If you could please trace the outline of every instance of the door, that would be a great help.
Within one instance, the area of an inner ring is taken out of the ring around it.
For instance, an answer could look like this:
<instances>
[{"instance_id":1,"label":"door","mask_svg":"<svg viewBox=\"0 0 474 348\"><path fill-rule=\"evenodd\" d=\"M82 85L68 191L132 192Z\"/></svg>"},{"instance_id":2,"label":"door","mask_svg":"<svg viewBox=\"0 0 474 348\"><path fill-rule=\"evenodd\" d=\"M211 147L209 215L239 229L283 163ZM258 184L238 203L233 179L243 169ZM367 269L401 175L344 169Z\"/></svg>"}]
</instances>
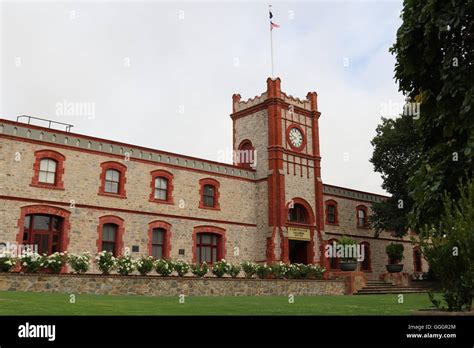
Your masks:
<instances>
[{"instance_id":1,"label":"door","mask_svg":"<svg viewBox=\"0 0 474 348\"><path fill-rule=\"evenodd\" d=\"M293 240L289 240L289 259L291 263L297 263L308 264L308 248L310 244L309 242L305 241Z\"/></svg>"}]
</instances>

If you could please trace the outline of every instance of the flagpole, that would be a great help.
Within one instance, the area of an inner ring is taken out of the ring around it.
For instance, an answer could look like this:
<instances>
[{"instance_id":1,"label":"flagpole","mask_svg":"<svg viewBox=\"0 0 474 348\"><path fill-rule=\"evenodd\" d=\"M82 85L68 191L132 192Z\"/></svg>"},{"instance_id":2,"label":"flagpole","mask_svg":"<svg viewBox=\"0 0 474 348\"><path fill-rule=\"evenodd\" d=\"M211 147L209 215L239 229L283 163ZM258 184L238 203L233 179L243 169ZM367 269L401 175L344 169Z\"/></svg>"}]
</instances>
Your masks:
<instances>
[{"instance_id":1,"label":"flagpole","mask_svg":"<svg viewBox=\"0 0 474 348\"><path fill-rule=\"evenodd\" d=\"M270 34L271 52L271 77L273 80L274 76L274 69L273 52L273 44L272 33L273 29L271 23L270 24ZM271 12L271 5L269 5L269 12Z\"/></svg>"}]
</instances>

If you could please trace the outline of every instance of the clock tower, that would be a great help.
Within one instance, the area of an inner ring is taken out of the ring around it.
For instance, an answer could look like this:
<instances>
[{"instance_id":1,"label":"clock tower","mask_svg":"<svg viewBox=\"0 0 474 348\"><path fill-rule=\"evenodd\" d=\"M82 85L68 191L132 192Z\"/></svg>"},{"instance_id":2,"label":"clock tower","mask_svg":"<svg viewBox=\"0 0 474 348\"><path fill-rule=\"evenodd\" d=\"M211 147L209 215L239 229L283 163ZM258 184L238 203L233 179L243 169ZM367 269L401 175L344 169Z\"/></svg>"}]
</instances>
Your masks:
<instances>
[{"instance_id":1,"label":"clock tower","mask_svg":"<svg viewBox=\"0 0 474 348\"><path fill-rule=\"evenodd\" d=\"M323 245L323 188L321 177L318 121L321 114L318 110L316 92L309 92L305 99L298 99L281 91L281 79L267 78L267 91L244 102L239 94L233 94L233 112L231 116L233 123L233 149L238 155L234 164L241 166L250 166L256 170L256 213L257 233L266 240L265 261L272 262L280 260L284 262L315 263L323 264L326 259L322 257ZM253 153L252 157L242 154ZM248 158L253 161L241 161Z\"/></svg>"}]
</instances>

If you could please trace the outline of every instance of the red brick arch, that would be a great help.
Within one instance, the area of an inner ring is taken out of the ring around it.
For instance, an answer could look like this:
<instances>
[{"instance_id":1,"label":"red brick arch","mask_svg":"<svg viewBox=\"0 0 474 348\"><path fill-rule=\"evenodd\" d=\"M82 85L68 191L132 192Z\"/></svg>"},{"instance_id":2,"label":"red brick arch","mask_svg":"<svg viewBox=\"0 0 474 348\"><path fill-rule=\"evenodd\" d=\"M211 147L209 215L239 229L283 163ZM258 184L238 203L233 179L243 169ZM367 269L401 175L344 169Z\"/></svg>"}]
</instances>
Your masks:
<instances>
[{"instance_id":1,"label":"red brick arch","mask_svg":"<svg viewBox=\"0 0 474 348\"><path fill-rule=\"evenodd\" d=\"M325 216L326 224L328 225L332 225L336 226L339 224L338 215L338 204L336 200L330 199L325 201ZM334 222L329 222L329 214L328 207L330 206L334 206L334 210L335 220Z\"/></svg>"},{"instance_id":2,"label":"red brick arch","mask_svg":"<svg viewBox=\"0 0 474 348\"><path fill-rule=\"evenodd\" d=\"M69 243L69 236L71 225L69 219L71 213L67 210L58 207L47 205L31 205L27 206L21 207L20 217L18 221L19 232L18 233L16 239L17 244L23 244L24 224L25 216L33 214L41 214L58 216L63 218L63 227L60 239L59 246L59 250L63 251L67 251Z\"/></svg>"},{"instance_id":3,"label":"red brick arch","mask_svg":"<svg viewBox=\"0 0 474 348\"><path fill-rule=\"evenodd\" d=\"M219 243L218 251L219 251L217 258L220 259L224 259L226 256L226 230L222 228L214 226L195 226L193 230L192 239L193 244L192 247L192 258L193 262L196 262L196 238L198 233L208 233L215 234L220 236Z\"/></svg>"},{"instance_id":4,"label":"red brick arch","mask_svg":"<svg viewBox=\"0 0 474 348\"><path fill-rule=\"evenodd\" d=\"M99 195L121 198L126 198L126 194L125 185L127 180L126 175L127 167L121 163L112 161L107 161L109 162L104 162L100 164L101 169L100 180ZM110 169L117 170L120 174L119 185L119 189L117 194L113 193L105 192L105 185L106 171Z\"/></svg>"},{"instance_id":5,"label":"red brick arch","mask_svg":"<svg viewBox=\"0 0 474 348\"><path fill-rule=\"evenodd\" d=\"M220 210L220 182L212 178L204 178L199 180L200 187L199 194L200 195L199 208L203 209ZM215 190L215 206L213 207L209 207L204 205L204 187L205 185L209 185L214 186Z\"/></svg>"},{"instance_id":6,"label":"red brick arch","mask_svg":"<svg viewBox=\"0 0 474 348\"><path fill-rule=\"evenodd\" d=\"M152 255L152 233L153 229L158 228L163 228L166 232L164 237L163 258L168 260L171 256L171 243L172 233L171 229L172 225L164 221L156 220L149 223L148 234L148 255Z\"/></svg>"},{"instance_id":7,"label":"red brick arch","mask_svg":"<svg viewBox=\"0 0 474 348\"><path fill-rule=\"evenodd\" d=\"M117 257L122 254L124 247L123 239L123 235L125 231L124 226L124 220L117 216L109 215L99 217L99 223L97 228L98 237L96 243L98 253L103 250L101 250L102 244L102 238L103 226L108 223L112 224L116 224L118 226L116 239L115 243L115 253Z\"/></svg>"},{"instance_id":8,"label":"red brick arch","mask_svg":"<svg viewBox=\"0 0 474 348\"><path fill-rule=\"evenodd\" d=\"M285 216L288 223L288 212L292 203L295 204L300 204L305 208L308 215L308 224L314 226L315 222L315 216L313 212L313 210L311 206L307 201L302 198L299 197L295 197L290 200L286 205L286 212Z\"/></svg>"},{"instance_id":9,"label":"red brick arch","mask_svg":"<svg viewBox=\"0 0 474 348\"><path fill-rule=\"evenodd\" d=\"M63 180L65 156L58 152L53 150L40 150L35 152L35 161L33 165L33 170L34 172L32 180L31 186L43 188L57 189L64 190L64 184ZM40 163L42 159L46 159L48 158L56 161L56 166L55 183L51 184L39 182L39 177Z\"/></svg>"}]
</instances>

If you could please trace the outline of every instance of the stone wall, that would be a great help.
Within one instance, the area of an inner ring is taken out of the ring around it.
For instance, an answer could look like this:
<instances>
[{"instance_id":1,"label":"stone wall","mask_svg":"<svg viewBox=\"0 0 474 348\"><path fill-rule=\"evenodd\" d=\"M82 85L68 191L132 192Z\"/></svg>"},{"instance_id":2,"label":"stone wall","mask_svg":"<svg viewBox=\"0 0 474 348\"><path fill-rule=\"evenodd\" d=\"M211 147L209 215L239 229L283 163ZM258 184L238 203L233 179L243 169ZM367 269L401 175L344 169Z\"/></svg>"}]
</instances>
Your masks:
<instances>
[{"instance_id":1,"label":"stone wall","mask_svg":"<svg viewBox=\"0 0 474 348\"><path fill-rule=\"evenodd\" d=\"M118 276L84 275L20 274L15 273L11 274L0 274L0 291L26 291L84 294L165 296L261 296L288 296L292 294L296 296L333 295L345 295L345 282L335 280L275 280L216 278L185 278L172 277L166 278L150 276Z\"/></svg>"}]
</instances>

